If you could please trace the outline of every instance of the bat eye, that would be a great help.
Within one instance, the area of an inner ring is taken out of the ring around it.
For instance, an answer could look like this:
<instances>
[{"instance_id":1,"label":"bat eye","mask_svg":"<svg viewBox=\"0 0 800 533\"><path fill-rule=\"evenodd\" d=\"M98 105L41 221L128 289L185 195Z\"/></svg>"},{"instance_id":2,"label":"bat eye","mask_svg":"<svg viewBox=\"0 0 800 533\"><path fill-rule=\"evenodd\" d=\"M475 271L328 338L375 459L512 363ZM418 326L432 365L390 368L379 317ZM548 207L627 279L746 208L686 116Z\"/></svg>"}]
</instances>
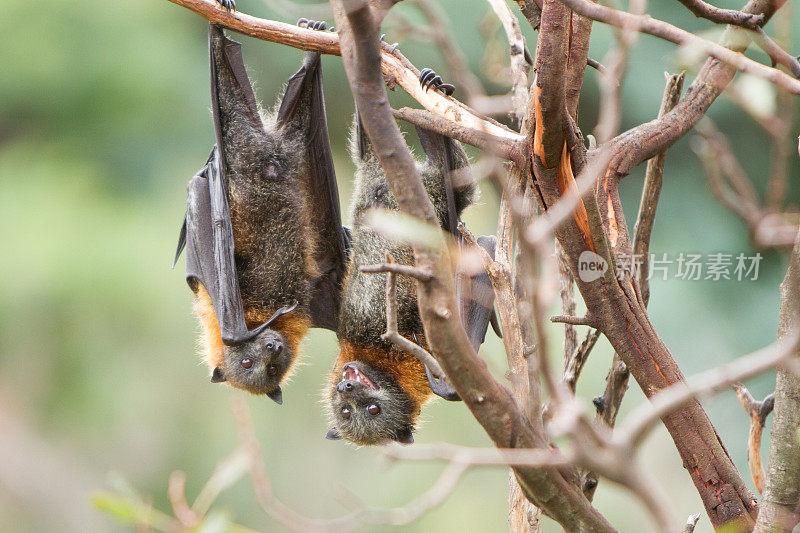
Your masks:
<instances>
[{"instance_id":1,"label":"bat eye","mask_svg":"<svg viewBox=\"0 0 800 533\"><path fill-rule=\"evenodd\" d=\"M268 375L273 376L277 374L278 370L277 366L275 365L270 365L267 370Z\"/></svg>"},{"instance_id":2,"label":"bat eye","mask_svg":"<svg viewBox=\"0 0 800 533\"><path fill-rule=\"evenodd\" d=\"M342 418L347 419L349 419L351 415L351 413L350 409L346 407L342 407L341 410L341 412Z\"/></svg>"},{"instance_id":3,"label":"bat eye","mask_svg":"<svg viewBox=\"0 0 800 533\"><path fill-rule=\"evenodd\" d=\"M380 414L381 410L380 406L376 404L370 404L366 409L369 414L374 416Z\"/></svg>"},{"instance_id":4,"label":"bat eye","mask_svg":"<svg viewBox=\"0 0 800 533\"><path fill-rule=\"evenodd\" d=\"M252 359L246 358L241 360L241 366L246 369L248 369L252 367L253 363Z\"/></svg>"}]
</instances>

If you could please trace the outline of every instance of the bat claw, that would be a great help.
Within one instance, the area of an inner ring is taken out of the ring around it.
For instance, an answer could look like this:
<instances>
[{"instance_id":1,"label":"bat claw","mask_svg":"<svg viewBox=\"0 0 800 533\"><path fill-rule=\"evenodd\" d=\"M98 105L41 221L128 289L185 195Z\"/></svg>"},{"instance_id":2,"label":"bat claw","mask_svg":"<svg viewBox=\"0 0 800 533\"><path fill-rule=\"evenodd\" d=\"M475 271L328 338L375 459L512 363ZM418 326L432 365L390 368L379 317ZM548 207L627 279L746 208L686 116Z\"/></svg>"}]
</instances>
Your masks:
<instances>
[{"instance_id":1,"label":"bat claw","mask_svg":"<svg viewBox=\"0 0 800 533\"><path fill-rule=\"evenodd\" d=\"M431 372L429 368L425 365L427 379L432 392L437 395L448 401L462 401L459 395L445 379L441 378L436 378Z\"/></svg>"},{"instance_id":2,"label":"bat claw","mask_svg":"<svg viewBox=\"0 0 800 533\"><path fill-rule=\"evenodd\" d=\"M444 83L442 79L433 69L425 68L420 73L420 83L422 88L426 91L432 88L439 90L449 96L453 94L455 87L451 84Z\"/></svg>"},{"instance_id":3,"label":"bat claw","mask_svg":"<svg viewBox=\"0 0 800 533\"><path fill-rule=\"evenodd\" d=\"M236 11L236 7L235 2L234 0L216 0L216 2L229 12Z\"/></svg>"},{"instance_id":4,"label":"bat claw","mask_svg":"<svg viewBox=\"0 0 800 533\"><path fill-rule=\"evenodd\" d=\"M390 53L394 53L398 48L400 44L396 42L390 45ZM386 39L386 35L384 32L380 37L380 41L383 42L387 42Z\"/></svg>"},{"instance_id":5,"label":"bat claw","mask_svg":"<svg viewBox=\"0 0 800 533\"><path fill-rule=\"evenodd\" d=\"M296 24L300 27L304 27L308 29L319 31L325 31L327 27L327 23L324 21L318 21L312 20L305 18L300 18Z\"/></svg>"}]
</instances>

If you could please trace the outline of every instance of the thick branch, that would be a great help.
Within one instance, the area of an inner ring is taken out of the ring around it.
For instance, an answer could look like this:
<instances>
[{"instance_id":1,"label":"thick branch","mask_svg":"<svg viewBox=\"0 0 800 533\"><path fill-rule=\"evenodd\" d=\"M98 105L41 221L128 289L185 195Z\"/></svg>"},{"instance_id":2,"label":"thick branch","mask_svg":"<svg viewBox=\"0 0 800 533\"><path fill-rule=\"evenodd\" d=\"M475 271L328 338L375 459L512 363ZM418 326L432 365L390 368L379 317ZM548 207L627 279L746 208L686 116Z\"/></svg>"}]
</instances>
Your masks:
<instances>
[{"instance_id":1,"label":"thick branch","mask_svg":"<svg viewBox=\"0 0 800 533\"><path fill-rule=\"evenodd\" d=\"M769 464L764 495L756 527L756 532L790 531L800 520L800 438L797 431L800 426L800 377L780 368L776 378L775 401L770 442ZM785 342L800 331L800 232L799 232L791 255L789 267L780 289L781 304L778 325L778 340ZM795 345L794 361L800 363L800 346Z\"/></svg>"},{"instance_id":2,"label":"thick branch","mask_svg":"<svg viewBox=\"0 0 800 533\"><path fill-rule=\"evenodd\" d=\"M651 324L638 293L635 281L624 272L618 272L601 215L613 204L616 214L610 213L616 234L613 241L625 245L619 250L630 255L627 230L616 190L611 188L601 207L593 201L584 201L588 228L583 228L572 219L555 228L555 232L565 252L588 309L597 319L603 331L647 396L653 396L661 390L684 380L682 372ZM724 448L712 424L698 402L691 399L676 411L664 415L663 420L700 495L715 528L734 520L742 528L752 528L756 513L756 502ZM623 135L600 151L594 159L605 156L604 152L611 150L611 163L601 165L611 171L603 172L602 183L606 186L618 179L613 170L633 161L640 162L662 151L689 129L691 120L680 113L702 114L734 74L736 70L713 59L701 73L694 93L690 90L677 108L660 119L677 127L656 130L663 122L655 121L633 131L645 138ZM559 172L552 168L553 162L547 160L547 169L534 158L534 166L540 199L545 209L557 203L563 192L559 186ZM578 274L578 258L591 246L608 264L608 270L598 279L583 281ZM747 10L772 13L771 2L756 0ZM585 169L578 163L573 170L579 174ZM534 141L534 151L538 156L541 146ZM546 2L542 24L548 16ZM560 132L550 129L550 133L558 137ZM561 177L569 173L563 165ZM550 90L557 91L557 81Z\"/></svg>"},{"instance_id":3,"label":"thick branch","mask_svg":"<svg viewBox=\"0 0 800 533\"><path fill-rule=\"evenodd\" d=\"M286 45L303 50L312 51L324 54L341 55L338 33L316 31L285 23L257 18L240 12L228 12L213 0L168 0L186 8L208 20L222 25L236 32L259 39ZM489 134L498 138L513 141L520 141L520 135L494 121L481 116L460 102L437 91L424 91L419 84L419 71L399 52L384 43L380 52L380 66L387 80L391 83L400 85L409 95L420 103L429 111L465 129Z\"/></svg>"}]
</instances>

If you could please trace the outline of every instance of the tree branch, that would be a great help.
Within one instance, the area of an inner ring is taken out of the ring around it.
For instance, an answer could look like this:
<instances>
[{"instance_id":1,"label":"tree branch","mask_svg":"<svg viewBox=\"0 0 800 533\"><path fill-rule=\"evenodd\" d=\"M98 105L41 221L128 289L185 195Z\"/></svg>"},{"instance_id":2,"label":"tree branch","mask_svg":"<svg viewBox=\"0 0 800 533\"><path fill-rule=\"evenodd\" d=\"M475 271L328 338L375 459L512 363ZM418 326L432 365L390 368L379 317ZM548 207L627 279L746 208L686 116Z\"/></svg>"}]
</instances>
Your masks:
<instances>
[{"instance_id":1,"label":"tree branch","mask_svg":"<svg viewBox=\"0 0 800 533\"><path fill-rule=\"evenodd\" d=\"M692 48L732 66L739 70L765 79L795 94L800 94L800 82L777 69L763 65L718 44L712 42L660 20L652 18L646 15L635 15L616 10L584 0L562 0L569 8L585 17L620 28L626 28L651 35L679 45Z\"/></svg>"},{"instance_id":2,"label":"tree branch","mask_svg":"<svg viewBox=\"0 0 800 533\"><path fill-rule=\"evenodd\" d=\"M765 22L763 15L758 15L735 10L718 8L701 0L677 0L682 4L688 8L695 16L706 19L719 24L729 24L739 26L753 30L759 29L761 25Z\"/></svg>"},{"instance_id":3,"label":"tree branch","mask_svg":"<svg viewBox=\"0 0 800 533\"><path fill-rule=\"evenodd\" d=\"M708 58L681 100L672 111L659 118L631 129L617 136L609 145L612 155L606 174L611 178L618 179L626 175L632 168L666 149L692 129L704 115L715 100L730 83L736 72L735 67L712 58ZM748 33L740 28L728 27L721 40L721 46L726 47L735 53L743 53L749 43ZM763 14L767 21L786 0L750 0L742 11Z\"/></svg>"},{"instance_id":4,"label":"tree branch","mask_svg":"<svg viewBox=\"0 0 800 533\"><path fill-rule=\"evenodd\" d=\"M399 85L414 99L424 106L427 110L464 129L486 134L513 142L522 140L518 134L496 122L481 116L462 103L437 91L424 91L419 84L419 71L398 51L383 43L380 49L380 66L389 83ZM316 31L285 23L258 18L239 12L228 12L213 0L168 0L171 2L186 8L208 20L222 25L236 32L262 40L279 43L303 50L324 54L341 55L338 33Z\"/></svg>"},{"instance_id":5,"label":"tree branch","mask_svg":"<svg viewBox=\"0 0 800 533\"><path fill-rule=\"evenodd\" d=\"M777 531L790 531L800 520L800 440L797 435L800 424L800 377L784 369L779 369L776 378L775 397L770 444L769 463L765 489L756 527L756 532ZM788 342L800 332L800 232L798 232L786 275L780 287L780 311L778 321L778 342ZM796 364L800 364L800 345L796 344L794 351L790 356Z\"/></svg>"},{"instance_id":6,"label":"tree branch","mask_svg":"<svg viewBox=\"0 0 800 533\"><path fill-rule=\"evenodd\" d=\"M767 416L771 413L774 407L774 395L770 394L762 401L756 401L744 385L740 382L736 382L732 385L741 404L750 417L751 421L748 442L748 463L752 479L757 490L762 495L764 491L764 472L761 457L761 439Z\"/></svg>"}]
</instances>

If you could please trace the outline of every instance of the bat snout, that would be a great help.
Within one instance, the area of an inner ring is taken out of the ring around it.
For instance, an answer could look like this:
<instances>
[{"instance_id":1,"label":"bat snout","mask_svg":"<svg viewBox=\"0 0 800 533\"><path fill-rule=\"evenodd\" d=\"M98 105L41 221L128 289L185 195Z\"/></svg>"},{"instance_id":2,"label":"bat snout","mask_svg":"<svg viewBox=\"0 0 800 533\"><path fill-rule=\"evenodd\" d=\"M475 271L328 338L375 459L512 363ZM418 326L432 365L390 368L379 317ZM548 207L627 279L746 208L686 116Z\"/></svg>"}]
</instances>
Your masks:
<instances>
[{"instance_id":1,"label":"bat snout","mask_svg":"<svg viewBox=\"0 0 800 533\"><path fill-rule=\"evenodd\" d=\"M278 355L283 351L284 347L283 343L278 339L271 339L266 342L265 347L267 351L273 355Z\"/></svg>"},{"instance_id":2,"label":"bat snout","mask_svg":"<svg viewBox=\"0 0 800 533\"><path fill-rule=\"evenodd\" d=\"M337 386L337 390L339 393L349 395L357 393L357 392L366 388L366 386L358 381L354 380L347 379L339 382Z\"/></svg>"}]
</instances>

